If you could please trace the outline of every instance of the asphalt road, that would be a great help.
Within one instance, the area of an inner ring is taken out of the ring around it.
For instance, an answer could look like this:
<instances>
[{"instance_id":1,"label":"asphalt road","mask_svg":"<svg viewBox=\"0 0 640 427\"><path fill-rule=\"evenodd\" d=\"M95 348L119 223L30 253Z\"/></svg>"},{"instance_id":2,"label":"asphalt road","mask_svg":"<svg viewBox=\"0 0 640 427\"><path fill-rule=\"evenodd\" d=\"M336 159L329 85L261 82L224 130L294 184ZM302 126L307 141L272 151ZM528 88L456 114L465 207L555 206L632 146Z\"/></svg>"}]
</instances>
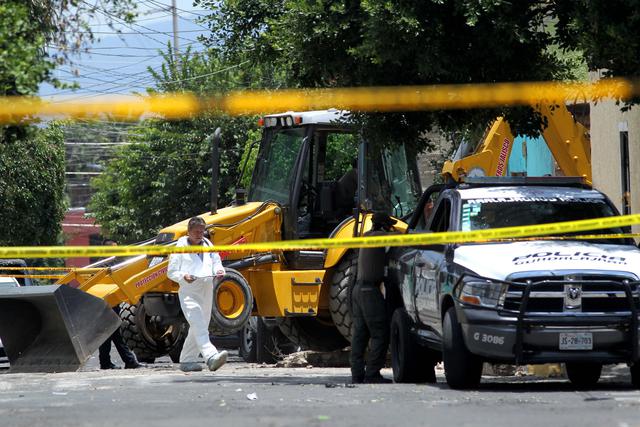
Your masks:
<instances>
[{"instance_id":1,"label":"asphalt road","mask_svg":"<svg viewBox=\"0 0 640 427\"><path fill-rule=\"evenodd\" d=\"M381 426L401 425L448 426L607 426L622 427L640 425L640 392L630 387L626 367L608 368L596 389L576 392L566 380L531 377L484 377L479 390L457 391L447 388L441 371L436 385L392 384L347 386L351 374L344 368L279 368L245 363L233 356L229 363L218 372L182 373L168 359L139 370L99 371L93 358L81 372L52 374L0 374L0 425L5 426L169 426L221 426L248 425L283 426L350 425ZM390 378L392 372L386 368L382 373Z\"/></svg>"}]
</instances>

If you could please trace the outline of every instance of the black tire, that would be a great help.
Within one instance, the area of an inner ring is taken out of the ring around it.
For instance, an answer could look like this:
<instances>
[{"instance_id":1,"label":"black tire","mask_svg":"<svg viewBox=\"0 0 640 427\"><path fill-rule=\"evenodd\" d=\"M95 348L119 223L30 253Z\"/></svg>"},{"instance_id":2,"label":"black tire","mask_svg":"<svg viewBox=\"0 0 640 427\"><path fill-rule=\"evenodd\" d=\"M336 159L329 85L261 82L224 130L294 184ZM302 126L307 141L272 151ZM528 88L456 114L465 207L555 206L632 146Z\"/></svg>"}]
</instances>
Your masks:
<instances>
[{"instance_id":1,"label":"black tire","mask_svg":"<svg viewBox=\"0 0 640 427\"><path fill-rule=\"evenodd\" d=\"M565 365L568 378L575 387L583 389L586 388L590 388L596 385L600 378L602 369L602 364L596 363L572 362L567 362Z\"/></svg>"},{"instance_id":2,"label":"black tire","mask_svg":"<svg viewBox=\"0 0 640 427\"><path fill-rule=\"evenodd\" d=\"M278 338L272 329L268 328L263 319L258 316L256 324L257 328L256 333L256 359L257 363L262 363L273 364L278 361L280 353L278 346Z\"/></svg>"},{"instance_id":3,"label":"black tire","mask_svg":"<svg viewBox=\"0 0 640 427\"><path fill-rule=\"evenodd\" d=\"M478 386L480 382L482 373L483 362L481 358L469 352L464 342L462 329L457 317L454 307L450 307L445 314L443 321L443 359L447 384L454 389L463 389L474 388Z\"/></svg>"},{"instance_id":4,"label":"black tire","mask_svg":"<svg viewBox=\"0 0 640 427\"><path fill-rule=\"evenodd\" d=\"M635 362L630 368L632 386L637 389L638 388L640 388L640 362Z\"/></svg>"},{"instance_id":5,"label":"black tire","mask_svg":"<svg viewBox=\"0 0 640 427\"><path fill-rule=\"evenodd\" d=\"M123 339L129 348L135 353L138 360L145 363L153 363L156 358L169 354L178 344L182 342L186 336L185 328L183 327L184 321L178 319L170 325L163 325L159 316L147 316L145 312L143 301L137 304L131 305L125 303L121 304L121 310L120 315L122 322L120 329Z\"/></svg>"},{"instance_id":6,"label":"black tire","mask_svg":"<svg viewBox=\"0 0 640 427\"><path fill-rule=\"evenodd\" d=\"M284 336L298 346L305 350L324 351L334 351L346 347L349 343L338 330L328 319L326 320L316 317L286 317L278 319L278 325Z\"/></svg>"},{"instance_id":7,"label":"black tire","mask_svg":"<svg viewBox=\"0 0 640 427\"><path fill-rule=\"evenodd\" d=\"M214 335L229 335L240 331L251 316L253 308L253 297L250 286L242 274L232 268L227 268L223 279L214 281L212 313L209 329L210 333Z\"/></svg>"},{"instance_id":8,"label":"black tire","mask_svg":"<svg viewBox=\"0 0 640 427\"><path fill-rule=\"evenodd\" d=\"M256 340L257 334L257 317L252 316L246 323L240 332L240 337L239 354L246 363L254 363L258 360L256 356L257 350L257 344Z\"/></svg>"},{"instance_id":9,"label":"black tire","mask_svg":"<svg viewBox=\"0 0 640 427\"><path fill-rule=\"evenodd\" d=\"M350 343L351 340L351 328L352 322L350 304L350 295L356 279L358 255L354 250L346 253L337 265L333 269L330 291L330 297L329 306L332 320L339 331Z\"/></svg>"},{"instance_id":10,"label":"black tire","mask_svg":"<svg viewBox=\"0 0 640 427\"><path fill-rule=\"evenodd\" d=\"M425 383L423 382L435 383L436 381L434 368L437 361L437 356L435 352L416 343L410 332L412 322L404 308L397 308L393 315L391 325L391 338L390 342L392 363L393 376L394 382L399 383Z\"/></svg>"}]
</instances>

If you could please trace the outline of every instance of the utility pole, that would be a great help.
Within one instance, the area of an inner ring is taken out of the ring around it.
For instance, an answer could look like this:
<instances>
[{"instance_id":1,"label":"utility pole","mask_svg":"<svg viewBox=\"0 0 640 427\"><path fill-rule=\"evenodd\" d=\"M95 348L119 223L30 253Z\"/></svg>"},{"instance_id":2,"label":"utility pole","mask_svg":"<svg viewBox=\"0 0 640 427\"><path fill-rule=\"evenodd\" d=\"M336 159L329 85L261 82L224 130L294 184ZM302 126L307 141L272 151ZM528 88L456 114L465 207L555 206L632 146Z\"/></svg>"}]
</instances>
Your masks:
<instances>
[{"instance_id":1,"label":"utility pole","mask_svg":"<svg viewBox=\"0 0 640 427\"><path fill-rule=\"evenodd\" d=\"M176 4L176 0L172 0L172 4L171 8L173 20L173 32L174 46L173 44L174 60L177 65L179 60L178 27L178 18Z\"/></svg>"}]
</instances>

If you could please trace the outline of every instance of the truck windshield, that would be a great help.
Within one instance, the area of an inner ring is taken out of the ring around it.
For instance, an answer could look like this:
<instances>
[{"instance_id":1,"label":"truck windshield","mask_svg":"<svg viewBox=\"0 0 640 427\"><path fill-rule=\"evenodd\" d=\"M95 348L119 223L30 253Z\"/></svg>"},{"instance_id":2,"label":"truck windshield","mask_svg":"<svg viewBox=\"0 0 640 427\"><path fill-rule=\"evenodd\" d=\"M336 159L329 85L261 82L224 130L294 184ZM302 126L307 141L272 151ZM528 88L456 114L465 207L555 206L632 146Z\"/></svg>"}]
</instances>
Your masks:
<instances>
[{"instance_id":1,"label":"truck windshield","mask_svg":"<svg viewBox=\"0 0 640 427\"><path fill-rule=\"evenodd\" d=\"M602 198L568 198L564 199L554 198L538 198L534 201L529 201L505 198L488 198L484 199L477 199L463 200L462 206L460 230L467 231L504 227L519 226L559 222L614 216L615 213L609 204ZM616 228L602 229L585 232L563 234L565 236L575 235L608 234L624 233L623 228ZM624 244L629 243L624 239L593 239L599 243Z\"/></svg>"},{"instance_id":2,"label":"truck windshield","mask_svg":"<svg viewBox=\"0 0 640 427\"><path fill-rule=\"evenodd\" d=\"M256 163L248 196L248 201L258 201L273 200L286 205L289 201L290 187L295 171L295 163L303 141L305 132L305 128L295 128L291 129L279 129L266 133Z\"/></svg>"}]
</instances>

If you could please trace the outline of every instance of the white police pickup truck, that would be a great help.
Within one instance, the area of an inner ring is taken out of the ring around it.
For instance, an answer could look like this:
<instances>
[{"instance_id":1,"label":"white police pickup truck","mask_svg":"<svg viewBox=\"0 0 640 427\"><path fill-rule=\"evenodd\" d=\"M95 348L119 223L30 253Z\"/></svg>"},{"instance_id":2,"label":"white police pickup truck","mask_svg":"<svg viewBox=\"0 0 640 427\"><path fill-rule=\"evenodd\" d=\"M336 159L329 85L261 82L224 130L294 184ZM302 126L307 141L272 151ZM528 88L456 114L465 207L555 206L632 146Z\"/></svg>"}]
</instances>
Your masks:
<instances>
[{"instance_id":1,"label":"white police pickup truck","mask_svg":"<svg viewBox=\"0 0 640 427\"><path fill-rule=\"evenodd\" d=\"M569 379L577 387L594 385L599 379L603 364L626 363L630 365L633 385L640 388L640 365L638 351L638 329L640 252L631 238L577 240L566 234L562 241L542 237L532 240L467 244L432 245L394 248L390 251L388 285L397 307L392 318L391 345L394 379L402 383L433 377L433 365L443 359L447 383L454 388L476 387L480 382L483 362L520 364L565 363ZM619 214L608 198L574 178L518 178L468 178L466 182L447 187L443 185L427 189L409 225L409 233L457 231L538 224L614 216ZM433 213L426 219L421 209L434 192L438 193ZM597 230L579 234L608 234L629 231L617 228Z\"/></svg>"}]
</instances>

